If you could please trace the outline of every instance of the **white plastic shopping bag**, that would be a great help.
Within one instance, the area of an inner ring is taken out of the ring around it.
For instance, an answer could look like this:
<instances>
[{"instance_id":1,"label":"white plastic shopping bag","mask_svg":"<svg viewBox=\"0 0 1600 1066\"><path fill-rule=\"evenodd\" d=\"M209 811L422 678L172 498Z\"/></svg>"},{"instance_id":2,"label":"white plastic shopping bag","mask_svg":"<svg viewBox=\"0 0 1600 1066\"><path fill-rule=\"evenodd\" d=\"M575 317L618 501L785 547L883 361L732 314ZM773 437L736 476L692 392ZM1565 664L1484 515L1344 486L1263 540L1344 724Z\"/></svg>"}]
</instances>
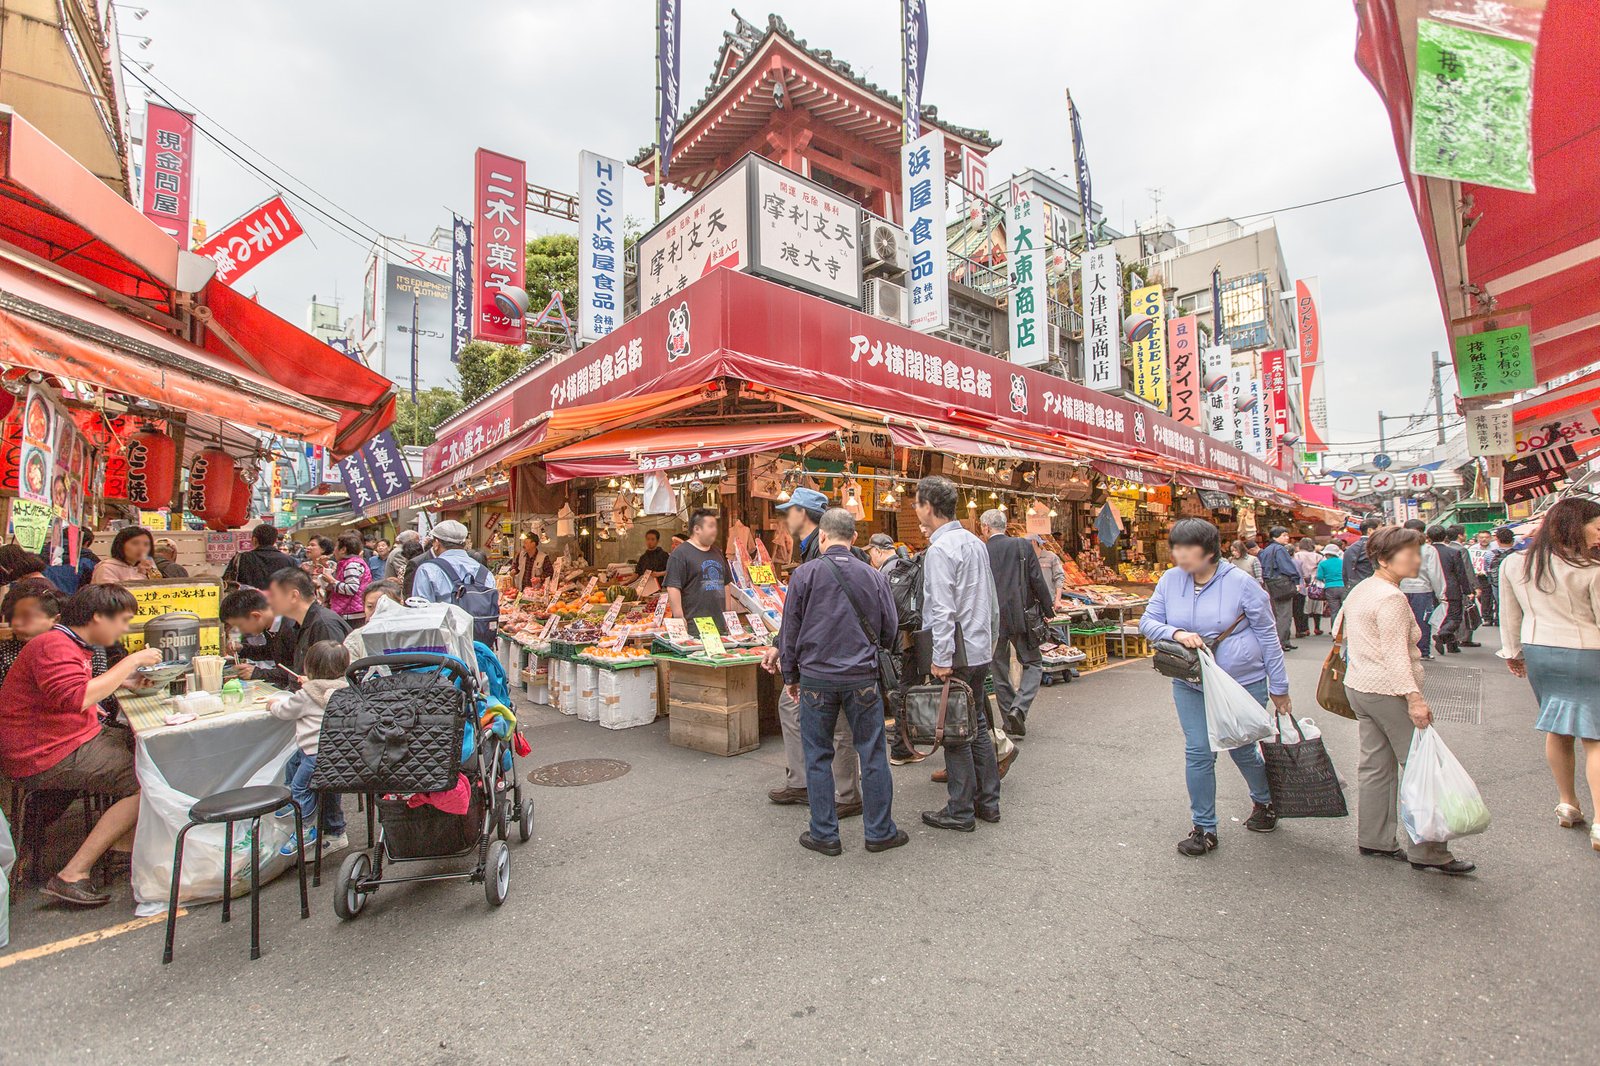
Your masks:
<instances>
[{"instance_id":1,"label":"white plastic shopping bag","mask_svg":"<svg viewBox=\"0 0 1600 1066\"><path fill-rule=\"evenodd\" d=\"M1442 842L1483 832L1490 826L1490 814L1474 782L1432 726L1414 732L1401 784L1400 809L1402 823L1414 843Z\"/></svg>"},{"instance_id":2,"label":"white plastic shopping bag","mask_svg":"<svg viewBox=\"0 0 1600 1066\"><path fill-rule=\"evenodd\" d=\"M1198 652L1201 667L1202 685L1210 744L1213 751L1220 752L1252 744L1275 734L1272 718L1267 711L1245 688L1218 665L1209 650L1201 648Z\"/></svg>"}]
</instances>

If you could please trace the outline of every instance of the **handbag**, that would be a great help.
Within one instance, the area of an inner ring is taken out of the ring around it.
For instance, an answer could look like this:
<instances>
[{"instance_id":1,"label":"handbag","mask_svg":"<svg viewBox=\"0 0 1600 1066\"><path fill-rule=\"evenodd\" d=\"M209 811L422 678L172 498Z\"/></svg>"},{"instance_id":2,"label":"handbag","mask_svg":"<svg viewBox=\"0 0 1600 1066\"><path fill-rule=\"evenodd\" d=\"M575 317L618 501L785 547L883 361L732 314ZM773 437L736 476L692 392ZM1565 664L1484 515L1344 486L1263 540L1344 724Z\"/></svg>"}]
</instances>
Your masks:
<instances>
[{"instance_id":1,"label":"handbag","mask_svg":"<svg viewBox=\"0 0 1600 1066\"><path fill-rule=\"evenodd\" d=\"M1316 697L1318 705L1329 712L1351 720L1357 717L1349 701L1345 686L1345 678L1348 666L1343 653L1342 631L1343 627L1343 611L1335 620L1331 635L1332 645L1323 663L1317 684Z\"/></svg>"},{"instance_id":2,"label":"handbag","mask_svg":"<svg viewBox=\"0 0 1600 1066\"><path fill-rule=\"evenodd\" d=\"M1036 602L1032 602L1024 607L1024 627L1030 642L1035 648L1050 642L1052 637L1049 620L1045 615L1042 606ZM1022 587L1026 589L1029 599L1033 599L1034 595L1032 583L1027 572L1027 558L1020 558L1019 563L1022 572L1020 576Z\"/></svg>"},{"instance_id":3,"label":"handbag","mask_svg":"<svg viewBox=\"0 0 1600 1066\"><path fill-rule=\"evenodd\" d=\"M1319 735L1307 737L1299 722L1289 715L1277 715L1275 719L1276 735L1263 740L1260 745L1273 806L1278 816L1285 818L1315 817L1330 818L1347 816L1349 812L1338 775ZM1285 742L1282 722L1286 716L1299 737Z\"/></svg>"},{"instance_id":4,"label":"handbag","mask_svg":"<svg viewBox=\"0 0 1600 1066\"><path fill-rule=\"evenodd\" d=\"M906 690L898 722L904 739L914 750L917 743L930 743L928 754L941 745L971 742L977 729L976 701L968 684L950 675L941 682L911 686Z\"/></svg>"},{"instance_id":5,"label":"handbag","mask_svg":"<svg viewBox=\"0 0 1600 1066\"><path fill-rule=\"evenodd\" d=\"M1198 685L1201 679L1199 658L1197 651L1186 646L1175 640L1169 638L1153 641L1151 647L1153 652L1152 667L1164 676ZM1229 627L1207 644L1212 651L1246 619L1242 613Z\"/></svg>"},{"instance_id":6,"label":"handbag","mask_svg":"<svg viewBox=\"0 0 1600 1066\"><path fill-rule=\"evenodd\" d=\"M836 562L825 555L821 557L829 564L834 578L845 595L855 614L863 634L874 649L879 683L881 687L880 695L886 698L888 693L896 691L899 686L899 675L894 652L878 644L866 623L865 616L842 577Z\"/></svg>"},{"instance_id":7,"label":"handbag","mask_svg":"<svg viewBox=\"0 0 1600 1066\"><path fill-rule=\"evenodd\" d=\"M1326 599L1325 585L1320 581L1313 578L1306 583L1306 589L1305 594L1308 599L1322 601Z\"/></svg>"}]
</instances>

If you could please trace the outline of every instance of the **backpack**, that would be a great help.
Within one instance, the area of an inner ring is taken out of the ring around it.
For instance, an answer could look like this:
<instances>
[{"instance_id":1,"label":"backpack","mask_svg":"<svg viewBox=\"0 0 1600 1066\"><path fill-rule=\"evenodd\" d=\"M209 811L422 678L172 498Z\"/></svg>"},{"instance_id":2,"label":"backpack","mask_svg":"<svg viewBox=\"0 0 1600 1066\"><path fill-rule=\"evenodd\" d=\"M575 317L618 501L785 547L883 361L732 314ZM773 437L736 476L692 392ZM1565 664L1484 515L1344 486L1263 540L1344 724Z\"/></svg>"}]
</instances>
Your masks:
<instances>
[{"instance_id":1,"label":"backpack","mask_svg":"<svg viewBox=\"0 0 1600 1066\"><path fill-rule=\"evenodd\" d=\"M499 609L499 590L493 585L487 568L477 564L477 570L470 579L461 577L454 567L438 557L431 556L407 568L406 580L411 581L421 566L433 565L442 569L450 585L451 592L448 602L460 608L473 618L474 640L492 646L498 625Z\"/></svg>"},{"instance_id":2,"label":"backpack","mask_svg":"<svg viewBox=\"0 0 1600 1066\"><path fill-rule=\"evenodd\" d=\"M890 573L888 578L891 594L896 610L899 630L914 631L922 629L923 575L925 554L920 554L904 561Z\"/></svg>"}]
</instances>

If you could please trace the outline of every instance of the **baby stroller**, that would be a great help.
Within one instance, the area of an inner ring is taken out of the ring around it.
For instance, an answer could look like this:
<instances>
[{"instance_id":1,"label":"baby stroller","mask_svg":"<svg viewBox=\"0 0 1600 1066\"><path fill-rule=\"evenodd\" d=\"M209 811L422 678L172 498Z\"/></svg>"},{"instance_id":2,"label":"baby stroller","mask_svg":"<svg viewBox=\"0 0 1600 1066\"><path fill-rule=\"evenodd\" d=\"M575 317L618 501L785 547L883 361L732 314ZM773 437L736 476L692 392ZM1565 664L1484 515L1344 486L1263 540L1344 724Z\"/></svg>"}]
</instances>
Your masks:
<instances>
[{"instance_id":1,"label":"baby stroller","mask_svg":"<svg viewBox=\"0 0 1600 1066\"><path fill-rule=\"evenodd\" d=\"M517 777L511 732L501 720L480 721L487 704L479 691L476 672L451 655L410 652L360 658L347 671L350 686L335 693L326 708L311 787L329 793L355 792L367 795L369 846L344 858L335 885L334 911L342 920L356 917L381 884L462 879L483 884L489 904L499 907L507 896L510 881L509 826L514 821L523 843L532 837L534 810ZM470 869L384 877L385 865L469 858ZM419 794L431 794L428 802L417 802Z\"/></svg>"}]
</instances>

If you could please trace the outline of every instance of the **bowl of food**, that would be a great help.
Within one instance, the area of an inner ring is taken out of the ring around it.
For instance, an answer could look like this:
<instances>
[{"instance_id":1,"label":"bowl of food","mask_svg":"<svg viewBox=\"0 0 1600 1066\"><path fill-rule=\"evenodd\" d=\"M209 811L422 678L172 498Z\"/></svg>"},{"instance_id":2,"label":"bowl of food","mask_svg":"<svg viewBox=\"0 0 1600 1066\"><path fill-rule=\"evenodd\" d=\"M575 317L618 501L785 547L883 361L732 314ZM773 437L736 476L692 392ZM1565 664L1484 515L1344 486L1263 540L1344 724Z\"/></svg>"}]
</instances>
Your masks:
<instances>
[{"instance_id":1,"label":"bowl of food","mask_svg":"<svg viewBox=\"0 0 1600 1066\"><path fill-rule=\"evenodd\" d=\"M157 685L167 685L179 678L192 667L188 661L174 660L137 668L135 673L140 677L151 681Z\"/></svg>"}]
</instances>

